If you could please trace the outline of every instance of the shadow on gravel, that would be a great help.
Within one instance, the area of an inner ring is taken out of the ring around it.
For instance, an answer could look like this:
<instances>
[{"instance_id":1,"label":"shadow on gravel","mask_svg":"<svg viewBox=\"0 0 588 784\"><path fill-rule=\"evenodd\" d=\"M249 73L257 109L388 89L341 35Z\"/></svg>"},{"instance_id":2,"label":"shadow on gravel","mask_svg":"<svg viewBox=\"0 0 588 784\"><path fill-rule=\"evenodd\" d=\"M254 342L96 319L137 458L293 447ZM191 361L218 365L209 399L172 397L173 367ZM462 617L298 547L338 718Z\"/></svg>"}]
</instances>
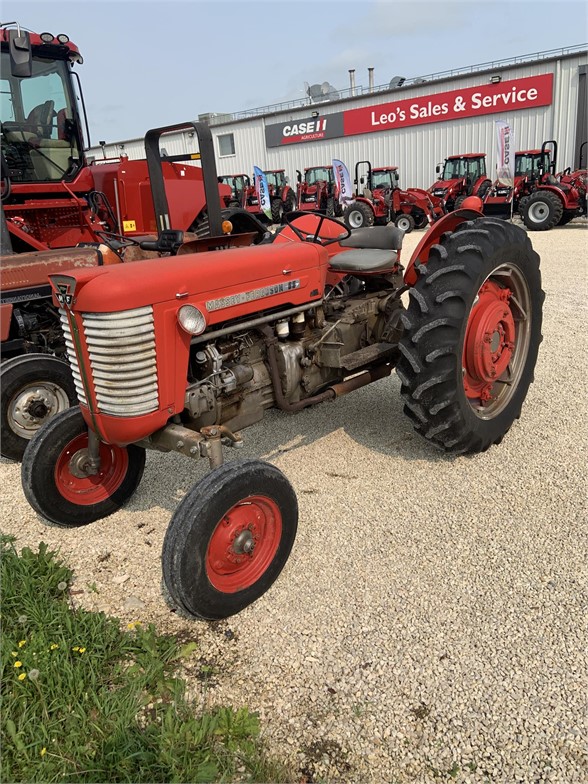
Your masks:
<instances>
[{"instance_id":1,"label":"shadow on gravel","mask_svg":"<svg viewBox=\"0 0 588 784\"><path fill-rule=\"evenodd\" d=\"M425 461L429 463L450 462L457 456L446 455L424 441L413 429L411 423L404 414L398 379L394 375L330 403L324 403L293 415L275 410L266 411L263 421L242 431L244 446L240 449L224 448L225 461L234 461L247 457L256 457L273 462L283 454L301 452L300 460L304 459L303 449L325 438L325 455L332 455L335 450L345 450L345 438L352 440L368 451L407 461ZM134 511L147 511L156 505L173 512L184 495L193 484L209 472L208 461L203 459L192 460L175 453L148 452L145 472L140 488L125 508ZM333 444L332 435L342 432L341 446Z\"/></svg>"}]
</instances>

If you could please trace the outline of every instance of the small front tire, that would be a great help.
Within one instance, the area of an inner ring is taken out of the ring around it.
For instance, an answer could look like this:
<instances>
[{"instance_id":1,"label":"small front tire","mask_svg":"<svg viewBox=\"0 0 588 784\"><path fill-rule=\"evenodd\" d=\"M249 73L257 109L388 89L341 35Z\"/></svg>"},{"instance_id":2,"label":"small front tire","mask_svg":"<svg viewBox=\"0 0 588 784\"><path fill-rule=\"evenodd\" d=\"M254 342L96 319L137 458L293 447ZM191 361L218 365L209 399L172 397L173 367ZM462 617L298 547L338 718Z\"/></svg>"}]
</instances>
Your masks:
<instances>
[{"instance_id":1,"label":"small front tire","mask_svg":"<svg viewBox=\"0 0 588 784\"><path fill-rule=\"evenodd\" d=\"M298 506L294 491L287 479L275 466L256 459L227 463L214 470L193 486L177 508L165 535L162 554L163 581L174 606L195 619L216 620L236 614L263 595L278 577L288 559L297 532Z\"/></svg>"},{"instance_id":2,"label":"small front tire","mask_svg":"<svg viewBox=\"0 0 588 784\"><path fill-rule=\"evenodd\" d=\"M415 221L411 214L406 213L402 213L397 216L394 222L396 227L400 229L406 233L411 233L415 226Z\"/></svg>"},{"instance_id":3,"label":"small front tire","mask_svg":"<svg viewBox=\"0 0 588 784\"><path fill-rule=\"evenodd\" d=\"M51 418L37 433L30 442L24 454L21 470L22 485L26 499L36 512L58 526L67 528L83 526L114 513L133 495L142 478L145 462L145 450L135 445L124 447L100 443L100 468L97 474L85 473L83 469L85 452L88 447L88 430L79 407L70 408Z\"/></svg>"},{"instance_id":4,"label":"small front tire","mask_svg":"<svg viewBox=\"0 0 588 784\"><path fill-rule=\"evenodd\" d=\"M1 390L1 407L0 411L1 433L1 455L16 461L20 461L29 442L43 424L53 416L77 403L76 390L69 365L55 356L44 354L25 354L5 361L2 365L0 378Z\"/></svg>"}]
</instances>

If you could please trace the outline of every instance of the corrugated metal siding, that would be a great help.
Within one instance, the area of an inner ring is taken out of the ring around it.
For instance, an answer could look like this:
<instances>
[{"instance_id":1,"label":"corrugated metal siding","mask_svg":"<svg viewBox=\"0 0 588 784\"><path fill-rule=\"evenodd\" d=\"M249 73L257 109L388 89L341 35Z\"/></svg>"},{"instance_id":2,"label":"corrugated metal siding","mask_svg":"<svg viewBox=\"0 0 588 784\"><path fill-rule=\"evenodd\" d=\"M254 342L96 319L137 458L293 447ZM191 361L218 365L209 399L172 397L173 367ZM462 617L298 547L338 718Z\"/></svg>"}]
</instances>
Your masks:
<instances>
[{"instance_id":1,"label":"corrugated metal siding","mask_svg":"<svg viewBox=\"0 0 588 784\"><path fill-rule=\"evenodd\" d=\"M401 100L488 84L489 74L470 74L437 83L425 84L387 93L376 93L335 104L322 104L297 110L212 127L218 174L252 173L253 164L265 169L285 168L291 182L295 182L296 170L315 165L329 165L333 158L341 158L352 172L356 161L369 159L374 166L395 165L400 167L401 184L406 187L429 187L434 180L435 165L448 155L469 152L487 152L487 172L492 179L495 171L495 143L494 120L501 118L513 123L517 150L539 147L544 139L558 140L558 170L573 163L578 95L578 67L588 62L586 54L572 57L500 69L502 80L506 80L554 72L553 102L551 106L473 118L435 123L320 142L306 143L266 149L263 126L308 117L311 110L318 110L324 116L347 109L390 102L394 98ZM170 155L196 151L196 143L185 133L165 137L162 145ZM106 145L106 154L116 156L123 152L131 158L145 157L142 139L125 141L123 151L119 144ZM234 133L235 155L219 157L218 152L218 135ZM102 157L101 148L91 151L98 158Z\"/></svg>"}]
</instances>

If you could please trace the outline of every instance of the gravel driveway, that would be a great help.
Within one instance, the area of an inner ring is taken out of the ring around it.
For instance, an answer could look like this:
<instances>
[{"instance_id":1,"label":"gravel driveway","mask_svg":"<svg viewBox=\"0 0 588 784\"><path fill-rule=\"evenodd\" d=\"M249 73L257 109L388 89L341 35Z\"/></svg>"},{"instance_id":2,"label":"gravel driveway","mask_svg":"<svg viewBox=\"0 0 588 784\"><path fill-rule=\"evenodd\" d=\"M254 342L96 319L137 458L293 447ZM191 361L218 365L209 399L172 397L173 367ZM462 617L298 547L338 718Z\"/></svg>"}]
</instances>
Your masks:
<instances>
[{"instance_id":1,"label":"gravel driveway","mask_svg":"<svg viewBox=\"0 0 588 784\"><path fill-rule=\"evenodd\" d=\"M246 705L260 713L269 749L290 762L297 781L456 782L588 782L586 628L587 312L587 224L585 219L531 238L541 257L546 295L543 342L533 385L519 421L500 445L479 456L447 458L430 449L414 432L403 414L396 376L294 417L274 412L245 433L246 446L237 456L262 456L279 466L294 484L300 507L299 533L289 563L271 591L240 615L216 624L186 622L168 611L160 596L160 550L166 526L182 494L206 471L206 464L150 452L144 481L126 509L85 529L66 531L44 525L23 500L18 465L1 463L2 529L18 536L20 546L45 541L60 550L76 573L73 600L129 620L154 621L160 629L197 640L200 646L187 672L196 698L203 703ZM423 232L413 232L404 243L410 252Z\"/></svg>"}]
</instances>

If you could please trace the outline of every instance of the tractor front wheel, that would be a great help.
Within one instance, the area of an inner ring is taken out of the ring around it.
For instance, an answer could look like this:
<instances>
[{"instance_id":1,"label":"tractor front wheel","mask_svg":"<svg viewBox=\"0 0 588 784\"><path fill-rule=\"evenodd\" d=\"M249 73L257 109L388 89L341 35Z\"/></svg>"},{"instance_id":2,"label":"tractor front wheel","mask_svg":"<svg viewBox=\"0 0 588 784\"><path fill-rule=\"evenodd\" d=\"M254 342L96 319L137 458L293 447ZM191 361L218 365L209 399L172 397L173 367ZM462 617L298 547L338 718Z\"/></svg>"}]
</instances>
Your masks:
<instances>
[{"instance_id":1,"label":"tractor front wheel","mask_svg":"<svg viewBox=\"0 0 588 784\"><path fill-rule=\"evenodd\" d=\"M286 196L283 203L282 216L283 218L284 214L297 210L296 194L291 189Z\"/></svg>"},{"instance_id":2,"label":"tractor front wheel","mask_svg":"<svg viewBox=\"0 0 588 784\"><path fill-rule=\"evenodd\" d=\"M400 229L406 233L411 233L415 226L415 221L411 214L406 213L402 213L397 216L394 222L396 227Z\"/></svg>"},{"instance_id":3,"label":"tractor front wheel","mask_svg":"<svg viewBox=\"0 0 588 784\"><path fill-rule=\"evenodd\" d=\"M399 345L401 356L397 369L401 382L406 414L410 417L417 432L446 452L465 453L481 452L501 440L519 414L531 383L541 340L542 305L544 298L538 259L524 230L498 219L482 218L460 224L454 233L442 235L440 244L432 246L427 263L418 266L419 277L411 292L408 310L404 317L405 333Z\"/></svg>"},{"instance_id":4,"label":"tractor front wheel","mask_svg":"<svg viewBox=\"0 0 588 784\"><path fill-rule=\"evenodd\" d=\"M351 230L365 227L370 227L374 225L374 212L368 205L362 202L353 202L346 207L344 212L343 219L346 226Z\"/></svg>"},{"instance_id":5,"label":"tractor front wheel","mask_svg":"<svg viewBox=\"0 0 588 784\"><path fill-rule=\"evenodd\" d=\"M538 190L530 196L523 209L522 216L525 226L532 231L542 231L549 230L559 223L563 214L563 207L562 200L555 194L547 190Z\"/></svg>"},{"instance_id":6,"label":"tractor front wheel","mask_svg":"<svg viewBox=\"0 0 588 784\"><path fill-rule=\"evenodd\" d=\"M273 224L277 224L281 223L282 219L282 201L278 198L274 198L271 202L271 218Z\"/></svg>"},{"instance_id":7,"label":"tractor front wheel","mask_svg":"<svg viewBox=\"0 0 588 784\"><path fill-rule=\"evenodd\" d=\"M223 464L194 485L177 508L165 535L162 556L164 593L180 612L199 619L218 620L237 613L263 595L278 577L288 559L297 532L298 510L296 496L288 480L275 466L255 458Z\"/></svg>"},{"instance_id":8,"label":"tractor front wheel","mask_svg":"<svg viewBox=\"0 0 588 784\"><path fill-rule=\"evenodd\" d=\"M145 462L145 449L132 445L122 447L99 443L100 466L95 474L88 471L88 429L78 406L66 410L50 419L31 440L24 454L21 470L22 484L26 499L36 512L54 524L66 528L83 526L114 513L133 495L142 478Z\"/></svg>"},{"instance_id":9,"label":"tractor front wheel","mask_svg":"<svg viewBox=\"0 0 588 784\"><path fill-rule=\"evenodd\" d=\"M0 378L1 392L0 420L1 424L1 455L16 461L21 460L28 443L42 425L51 417L77 403L75 386L69 365L55 356L43 354L26 354L3 361Z\"/></svg>"}]
</instances>

